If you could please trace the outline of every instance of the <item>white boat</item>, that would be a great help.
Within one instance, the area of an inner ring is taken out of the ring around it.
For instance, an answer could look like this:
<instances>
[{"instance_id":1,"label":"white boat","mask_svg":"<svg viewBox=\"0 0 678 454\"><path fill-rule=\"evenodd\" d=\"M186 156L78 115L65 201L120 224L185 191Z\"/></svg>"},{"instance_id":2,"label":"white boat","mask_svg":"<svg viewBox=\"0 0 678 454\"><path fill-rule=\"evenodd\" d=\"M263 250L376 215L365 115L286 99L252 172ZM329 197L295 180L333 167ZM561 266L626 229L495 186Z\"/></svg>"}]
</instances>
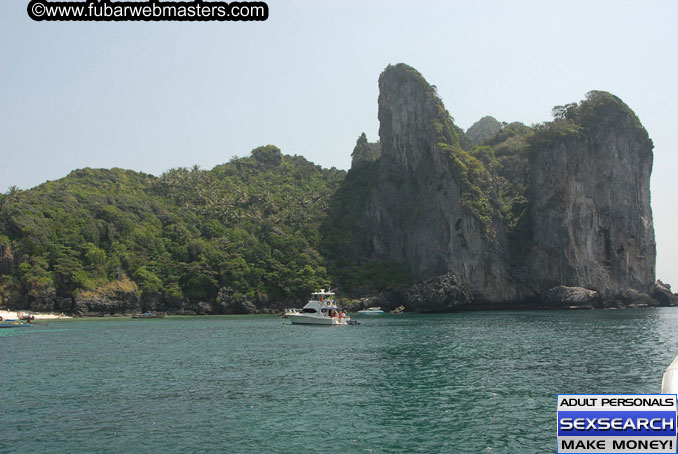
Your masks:
<instances>
[{"instance_id":1,"label":"white boat","mask_svg":"<svg viewBox=\"0 0 678 454\"><path fill-rule=\"evenodd\" d=\"M662 388L661 392L664 394L674 394L678 393L678 355L669 366L666 370L663 375L662 382Z\"/></svg>"},{"instance_id":2,"label":"white boat","mask_svg":"<svg viewBox=\"0 0 678 454\"><path fill-rule=\"evenodd\" d=\"M380 315L384 314L384 311L380 308L382 307L369 307L369 308L358 311L358 314L365 315Z\"/></svg>"},{"instance_id":3,"label":"white boat","mask_svg":"<svg viewBox=\"0 0 678 454\"><path fill-rule=\"evenodd\" d=\"M285 309L282 315L282 318L288 318L289 315L298 314L302 313L302 309L294 308L287 308L289 309Z\"/></svg>"},{"instance_id":4,"label":"white boat","mask_svg":"<svg viewBox=\"0 0 678 454\"><path fill-rule=\"evenodd\" d=\"M333 292L322 289L318 292L312 293L312 297L300 312L286 312L287 319L293 324L327 325L327 326L338 325L348 325L350 318L343 313L336 305Z\"/></svg>"}]
</instances>

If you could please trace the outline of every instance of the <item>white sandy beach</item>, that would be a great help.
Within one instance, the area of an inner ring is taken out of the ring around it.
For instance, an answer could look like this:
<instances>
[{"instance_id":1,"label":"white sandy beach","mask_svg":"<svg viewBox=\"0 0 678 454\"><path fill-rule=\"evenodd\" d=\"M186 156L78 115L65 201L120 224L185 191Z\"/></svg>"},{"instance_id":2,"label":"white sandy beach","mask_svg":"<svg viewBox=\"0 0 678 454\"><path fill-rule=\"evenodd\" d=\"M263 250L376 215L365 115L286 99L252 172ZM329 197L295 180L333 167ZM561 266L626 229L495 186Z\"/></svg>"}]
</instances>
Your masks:
<instances>
[{"instance_id":1,"label":"white sandy beach","mask_svg":"<svg viewBox=\"0 0 678 454\"><path fill-rule=\"evenodd\" d=\"M12 311L0 310L0 317L2 317L2 320L17 319L19 313L28 313L33 316L35 320L49 320L56 319L73 318L62 314L50 313L41 313L29 311Z\"/></svg>"}]
</instances>

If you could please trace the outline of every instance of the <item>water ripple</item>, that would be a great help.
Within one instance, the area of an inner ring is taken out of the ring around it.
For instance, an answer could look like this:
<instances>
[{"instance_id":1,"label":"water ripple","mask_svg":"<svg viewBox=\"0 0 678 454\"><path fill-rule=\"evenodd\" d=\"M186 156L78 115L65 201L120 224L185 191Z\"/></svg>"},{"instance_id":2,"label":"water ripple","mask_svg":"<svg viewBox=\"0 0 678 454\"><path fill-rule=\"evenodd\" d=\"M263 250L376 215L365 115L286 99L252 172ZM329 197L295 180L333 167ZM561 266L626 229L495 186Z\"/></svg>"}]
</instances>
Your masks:
<instances>
[{"instance_id":1,"label":"water ripple","mask_svg":"<svg viewBox=\"0 0 678 454\"><path fill-rule=\"evenodd\" d=\"M678 352L677 311L672 309L644 309L631 311L543 312L489 312L435 316L413 315L374 317L355 327L321 328L282 325L275 317L170 318L162 320L104 320L64 321L1 335L0 378L6 397L0 417L0 453L237 453L241 452L370 453L430 452L477 453L551 453L555 446L555 397L557 393L658 393L663 370Z\"/></svg>"}]
</instances>

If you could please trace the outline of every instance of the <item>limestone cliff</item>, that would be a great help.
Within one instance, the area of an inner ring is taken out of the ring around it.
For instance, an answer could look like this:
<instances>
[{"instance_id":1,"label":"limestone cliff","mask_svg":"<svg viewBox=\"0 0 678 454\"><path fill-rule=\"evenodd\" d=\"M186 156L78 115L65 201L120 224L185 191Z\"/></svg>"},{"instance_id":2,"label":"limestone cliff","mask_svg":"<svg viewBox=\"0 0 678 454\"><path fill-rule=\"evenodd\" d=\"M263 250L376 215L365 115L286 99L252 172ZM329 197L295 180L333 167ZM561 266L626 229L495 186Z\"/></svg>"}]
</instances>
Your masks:
<instances>
[{"instance_id":1,"label":"limestone cliff","mask_svg":"<svg viewBox=\"0 0 678 454\"><path fill-rule=\"evenodd\" d=\"M649 188L652 159L652 143L636 116L620 99L603 92L592 92L586 101L554 109L556 120L533 128L518 124L504 124L489 138L487 128L478 126L475 140L463 136L433 89L415 69L403 64L386 67L379 80L379 110L381 155L366 169L364 165L348 173L351 190L362 194L353 209L359 248L364 260L386 260L407 265L416 283L441 275L455 275L460 285L469 287L474 304L528 301L545 297L550 289L559 286L570 288L582 287L604 299L612 299L630 289L651 293L654 283L655 248ZM483 146L469 149L461 143L478 144L482 138ZM486 119L483 126L498 126Z\"/></svg>"},{"instance_id":2,"label":"limestone cliff","mask_svg":"<svg viewBox=\"0 0 678 454\"><path fill-rule=\"evenodd\" d=\"M382 154L373 175L363 222L367 225L367 251L375 257L408 264L415 281L452 272L468 282L478 300L508 300L516 297L516 286L512 284L505 265L506 243L491 176L480 161L460 148L459 132L434 90L417 71L403 64L387 67L380 78L379 113Z\"/></svg>"},{"instance_id":3,"label":"limestone cliff","mask_svg":"<svg viewBox=\"0 0 678 454\"><path fill-rule=\"evenodd\" d=\"M624 292L628 288L649 292L655 281L655 243L650 198L650 179L653 157L652 142L636 116L619 98L604 92L591 92L585 102L566 106L555 121L545 127L531 156L530 207L529 216L533 234L529 262L534 281L540 290L556 285L580 286L596 290L607 297Z\"/></svg>"}]
</instances>

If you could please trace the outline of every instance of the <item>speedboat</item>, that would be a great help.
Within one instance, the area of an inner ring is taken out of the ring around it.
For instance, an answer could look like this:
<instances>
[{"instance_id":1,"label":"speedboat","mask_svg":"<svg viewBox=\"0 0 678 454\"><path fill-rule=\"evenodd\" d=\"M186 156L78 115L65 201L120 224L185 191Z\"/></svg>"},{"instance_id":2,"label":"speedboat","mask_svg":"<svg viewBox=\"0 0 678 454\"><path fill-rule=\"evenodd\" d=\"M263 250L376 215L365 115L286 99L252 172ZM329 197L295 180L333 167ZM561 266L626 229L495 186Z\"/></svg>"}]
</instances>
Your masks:
<instances>
[{"instance_id":1,"label":"speedboat","mask_svg":"<svg viewBox=\"0 0 678 454\"><path fill-rule=\"evenodd\" d=\"M369 307L369 308L358 311L357 313L363 315L381 315L385 313L381 308L382 307Z\"/></svg>"},{"instance_id":2,"label":"speedboat","mask_svg":"<svg viewBox=\"0 0 678 454\"><path fill-rule=\"evenodd\" d=\"M338 325L348 325L350 318L342 311L337 307L334 299L335 293L322 289L318 292L313 293L311 298L301 311L293 311L286 312L287 319L293 324L327 325L327 326Z\"/></svg>"},{"instance_id":3,"label":"speedboat","mask_svg":"<svg viewBox=\"0 0 678 454\"><path fill-rule=\"evenodd\" d=\"M132 317L134 319L139 319L160 318L164 318L168 315L167 314L163 312L144 312L146 313L141 313L133 314Z\"/></svg>"},{"instance_id":4,"label":"speedboat","mask_svg":"<svg viewBox=\"0 0 678 454\"><path fill-rule=\"evenodd\" d=\"M29 322L30 323L24 323L19 320L15 319L7 319L9 320L0 321L0 328L15 328L30 327L34 326Z\"/></svg>"}]
</instances>

